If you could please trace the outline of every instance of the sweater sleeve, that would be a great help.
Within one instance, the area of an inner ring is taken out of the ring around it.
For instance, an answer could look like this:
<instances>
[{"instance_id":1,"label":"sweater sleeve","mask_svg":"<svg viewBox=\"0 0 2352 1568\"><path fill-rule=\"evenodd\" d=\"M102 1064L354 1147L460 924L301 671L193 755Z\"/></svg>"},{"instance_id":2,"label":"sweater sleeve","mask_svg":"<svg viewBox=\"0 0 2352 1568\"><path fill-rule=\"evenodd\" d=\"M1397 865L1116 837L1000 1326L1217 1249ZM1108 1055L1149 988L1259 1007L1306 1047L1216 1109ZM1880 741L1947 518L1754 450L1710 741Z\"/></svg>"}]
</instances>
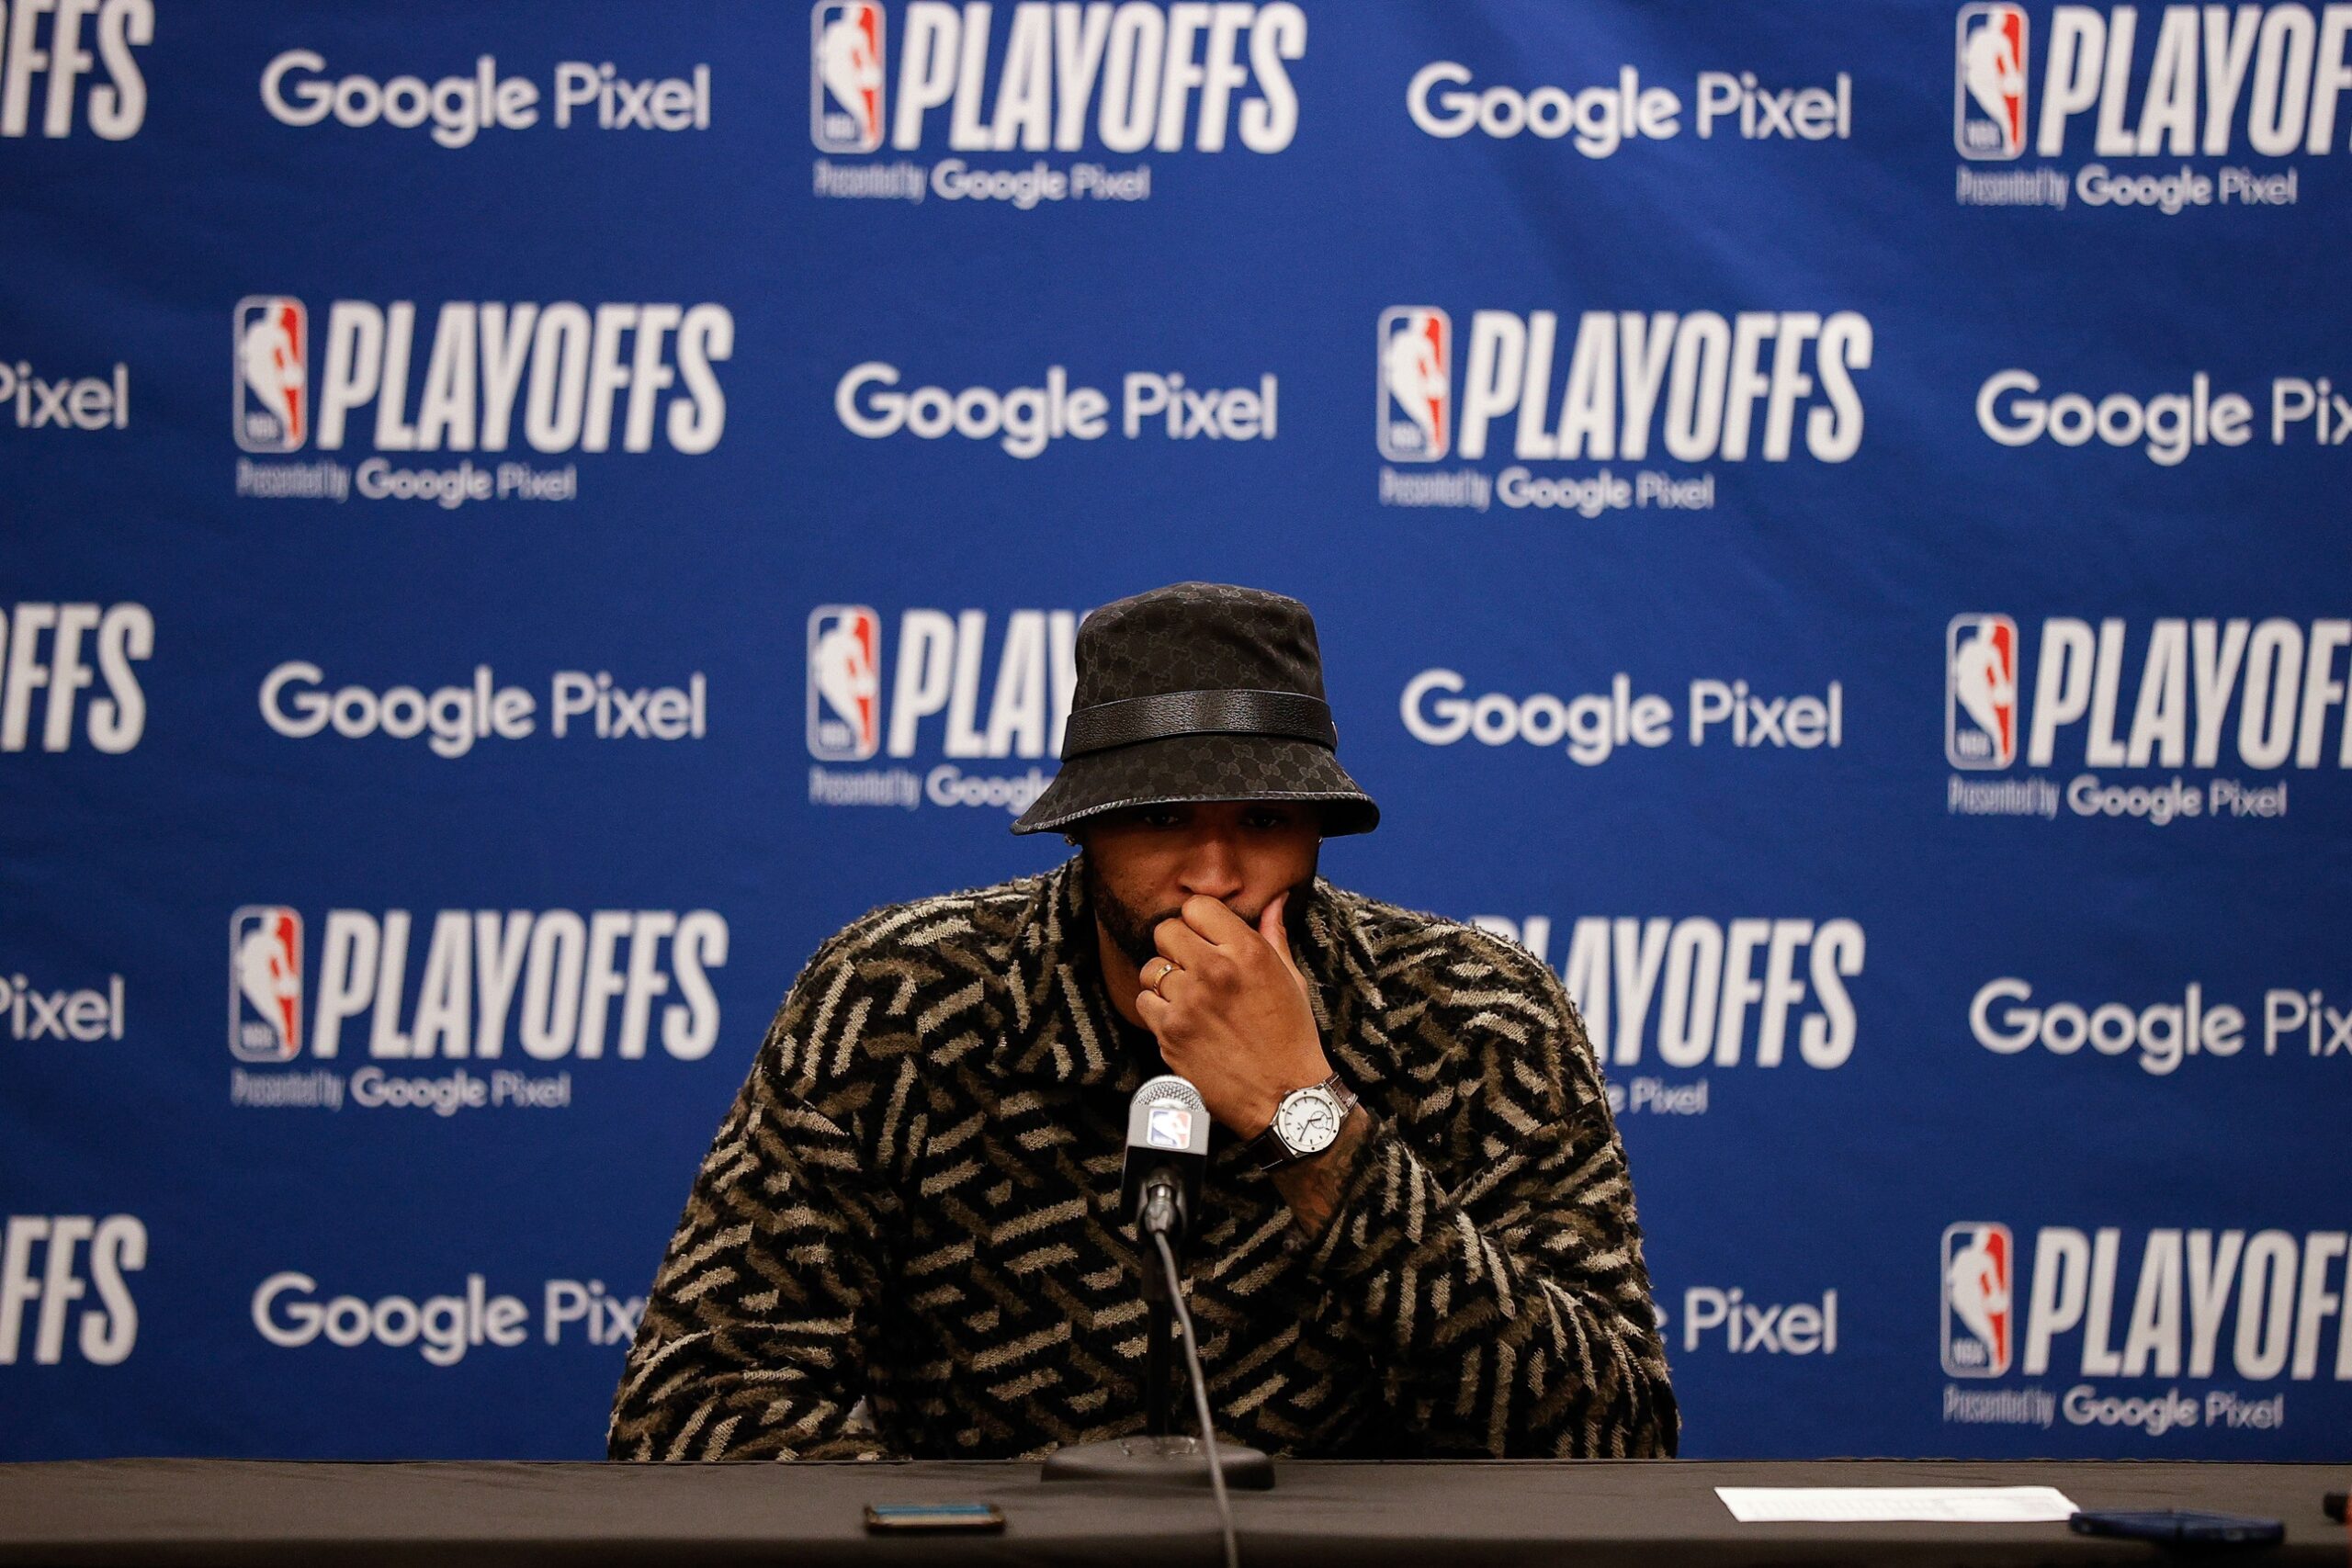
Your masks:
<instances>
[{"instance_id":1,"label":"sweater sleeve","mask_svg":"<svg viewBox=\"0 0 2352 1568\"><path fill-rule=\"evenodd\" d=\"M899 1233L899 1200L870 1168L854 1128L869 1089L835 1077L870 1009L846 957L822 951L789 993L705 1160L659 1271L617 1393L607 1438L611 1458L631 1460L892 1458L876 1434L852 1428L879 1303L894 1269L889 1238Z\"/></svg>"},{"instance_id":2,"label":"sweater sleeve","mask_svg":"<svg viewBox=\"0 0 2352 1568\"><path fill-rule=\"evenodd\" d=\"M1679 1420L1652 1305L1626 1163L1585 1032L1557 980L1541 964L1506 960L1487 969L1436 1099L1448 1108L1406 1128L1384 1119L1358 1150L1337 1209L1309 1255L1351 1336L1369 1351L1385 1403L1436 1457L1663 1457L1676 1452ZM1446 1160L1446 1175L1415 1146L1422 1140Z\"/></svg>"}]
</instances>

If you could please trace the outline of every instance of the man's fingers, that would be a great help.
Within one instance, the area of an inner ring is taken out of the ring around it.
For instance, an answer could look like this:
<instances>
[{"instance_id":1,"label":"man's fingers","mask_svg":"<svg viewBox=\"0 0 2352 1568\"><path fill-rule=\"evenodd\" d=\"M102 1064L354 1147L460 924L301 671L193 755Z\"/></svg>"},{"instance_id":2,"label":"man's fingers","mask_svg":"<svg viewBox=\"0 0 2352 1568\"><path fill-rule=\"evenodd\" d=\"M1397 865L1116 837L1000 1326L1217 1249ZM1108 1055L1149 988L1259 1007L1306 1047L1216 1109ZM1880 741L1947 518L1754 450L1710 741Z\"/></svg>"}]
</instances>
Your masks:
<instances>
[{"instance_id":1,"label":"man's fingers","mask_svg":"<svg viewBox=\"0 0 2352 1568\"><path fill-rule=\"evenodd\" d=\"M1260 919L1258 933L1272 950L1289 974L1304 987L1305 978L1289 946L1284 920L1288 894L1287 888L1269 901Z\"/></svg>"},{"instance_id":2,"label":"man's fingers","mask_svg":"<svg viewBox=\"0 0 2352 1568\"><path fill-rule=\"evenodd\" d=\"M1261 912L1258 925L1258 932L1268 944L1281 953L1287 954L1287 934L1282 919L1288 894L1286 889L1270 900Z\"/></svg>"},{"instance_id":3,"label":"man's fingers","mask_svg":"<svg viewBox=\"0 0 2352 1568\"><path fill-rule=\"evenodd\" d=\"M1222 901L1200 894L1184 901L1182 911L1184 922L1216 946L1227 946L1251 934L1251 927Z\"/></svg>"},{"instance_id":4,"label":"man's fingers","mask_svg":"<svg viewBox=\"0 0 2352 1568\"><path fill-rule=\"evenodd\" d=\"M1181 967L1191 968L1214 956L1216 947L1183 919L1170 919L1160 922L1154 930L1154 942L1158 951Z\"/></svg>"},{"instance_id":5,"label":"man's fingers","mask_svg":"<svg viewBox=\"0 0 2352 1568\"><path fill-rule=\"evenodd\" d=\"M1163 998L1148 988L1138 994L1136 1000L1137 1014L1144 1025L1156 1035L1159 1033L1172 1006Z\"/></svg>"}]
</instances>

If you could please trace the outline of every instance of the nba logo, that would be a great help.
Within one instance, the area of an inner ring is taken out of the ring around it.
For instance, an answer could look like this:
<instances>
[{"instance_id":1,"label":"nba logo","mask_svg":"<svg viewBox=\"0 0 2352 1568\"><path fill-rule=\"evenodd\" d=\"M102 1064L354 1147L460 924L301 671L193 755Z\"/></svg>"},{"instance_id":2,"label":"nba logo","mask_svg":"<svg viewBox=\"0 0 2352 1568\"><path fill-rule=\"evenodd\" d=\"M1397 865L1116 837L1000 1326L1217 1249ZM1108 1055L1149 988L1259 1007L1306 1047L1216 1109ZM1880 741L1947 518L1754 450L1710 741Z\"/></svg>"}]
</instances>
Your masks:
<instances>
[{"instance_id":1,"label":"nba logo","mask_svg":"<svg viewBox=\"0 0 2352 1568\"><path fill-rule=\"evenodd\" d=\"M1146 1141L1149 1146L1182 1152L1191 1150L1193 1128L1193 1113L1191 1110L1177 1106L1155 1105L1148 1108Z\"/></svg>"},{"instance_id":2,"label":"nba logo","mask_svg":"<svg viewBox=\"0 0 2352 1568\"><path fill-rule=\"evenodd\" d=\"M1952 767L1968 770L1990 770L2011 766L2017 758L2017 691L2018 632L2014 620L1999 614L1955 616L1948 627L1947 755Z\"/></svg>"},{"instance_id":3,"label":"nba logo","mask_svg":"<svg viewBox=\"0 0 2352 1568\"><path fill-rule=\"evenodd\" d=\"M862 606L826 605L812 611L808 627L808 741L811 755L821 761L862 761L873 757L879 748L878 668L879 621L875 610Z\"/></svg>"},{"instance_id":4,"label":"nba logo","mask_svg":"<svg viewBox=\"0 0 2352 1568\"><path fill-rule=\"evenodd\" d=\"M230 950L230 1050L239 1061L279 1064L293 1059L300 1051L302 930L300 914L284 907L243 907L232 914Z\"/></svg>"},{"instance_id":5,"label":"nba logo","mask_svg":"<svg viewBox=\"0 0 2352 1568\"><path fill-rule=\"evenodd\" d=\"M2029 21L2019 5L2001 3L1963 5L1958 17L1955 119L1956 146L1962 157L1977 160L2012 160L2022 154Z\"/></svg>"},{"instance_id":6,"label":"nba logo","mask_svg":"<svg viewBox=\"0 0 2352 1568\"><path fill-rule=\"evenodd\" d=\"M235 439L242 449L258 453L288 453L302 446L307 438L310 400L307 376L307 310L300 300L284 297L250 297L240 301L235 313L233 353L235 389L232 422Z\"/></svg>"},{"instance_id":7,"label":"nba logo","mask_svg":"<svg viewBox=\"0 0 2352 1568\"><path fill-rule=\"evenodd\" d=\"M1424 462L1443 458L1450 447L1450 319L1443 310L1426 307L1392 307L1379 318L1379 406L1377 434L1379 453L1390 461Z\"/></svg>"},{"instance_id":8,"label":"nba logo","mask_svg":"<svg viewBox=\"0 0 2352 1568\"><path fill-rule=\"evenodd\" d=\"M2010 1230L1999 1223L1963 1223L1948 1227L1942 1237L1943 1287L1942 1364L1946 1374L1956 1377L1996 1377L2008 1372L2013 1358L2012 1271L2013 1244Z\"/></svg>"},{"instance_id":9,"label":"nba logo","mask_svg":"<svg viewBox=\"0 0 2352 1568\"><path fill-rule=\"evenodd\" d=\"M812 14L812 138L818 150L828 152L873 152L882 146L883 18L880 6L873 0L820 0Z\"/></svg>"}]
</instances>

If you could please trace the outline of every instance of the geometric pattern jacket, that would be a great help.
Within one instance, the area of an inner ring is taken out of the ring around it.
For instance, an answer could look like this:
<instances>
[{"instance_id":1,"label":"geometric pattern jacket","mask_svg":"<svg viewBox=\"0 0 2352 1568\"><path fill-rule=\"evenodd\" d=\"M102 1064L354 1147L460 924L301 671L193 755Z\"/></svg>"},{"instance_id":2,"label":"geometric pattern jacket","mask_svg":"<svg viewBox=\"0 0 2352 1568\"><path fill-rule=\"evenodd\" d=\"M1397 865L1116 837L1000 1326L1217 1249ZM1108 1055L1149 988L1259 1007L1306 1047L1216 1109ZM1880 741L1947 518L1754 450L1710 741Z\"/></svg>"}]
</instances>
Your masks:
<instances>
[{"instance_id":1,"label":"geometric pattern jacket","mask_svg":"<svg viewBox=\"0 0 2352 1568\"><path fill-rule=\"evenodd\" d=\"M611 1415L609 1453L629 1460L1023 1457L1141 1429L1146 1340L1141 1256L1117 1213L1128 1097L1158 1062L1109 1004L1076 859L1046 874L876 910L826 942L790 990L704 1163L650 1295ZM1376 1118L1321 1236L1304 1235L1276 1190L1219 1130L1188 1251L1186 1288L1219 1434L1280 1456L1670 1456L1679 1427L1648 1288L1626 1165L1586 1032L1555 976L1532 955L1487 933L1317 883L1297 951L1329 1060Z\"/></svg>"}]
</instances>

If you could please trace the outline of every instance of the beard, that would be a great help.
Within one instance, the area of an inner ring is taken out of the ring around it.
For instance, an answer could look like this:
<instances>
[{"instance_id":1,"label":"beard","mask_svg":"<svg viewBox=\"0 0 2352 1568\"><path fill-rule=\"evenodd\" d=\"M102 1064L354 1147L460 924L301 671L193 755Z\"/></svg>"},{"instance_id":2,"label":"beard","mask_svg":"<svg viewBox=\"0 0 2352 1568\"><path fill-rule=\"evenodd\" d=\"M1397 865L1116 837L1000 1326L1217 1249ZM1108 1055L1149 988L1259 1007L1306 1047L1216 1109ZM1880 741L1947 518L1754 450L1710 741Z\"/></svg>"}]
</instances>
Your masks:
<instances>
[{"instance_id":1,"label":"beard","mask_svg":"<svg viewBox=\"0 0 2352 1568\"><path fill-rule=\"evenodd\" d=\"M1097 922L1121 953L1138 969L1158 953L1153 934L1163 920L1182 919L1181 906L1149 912L1123 901L1111 890L1091 859L1080 854L1085 890ZM1306 930L1306 908L1319 860L1319 846L1303 879L1289 887L1283 918L1293 953L1302 951ZM1235 914L1255 928L1264 908L1248 912L1229 905Z\"/></svg>"}]
</instances>

